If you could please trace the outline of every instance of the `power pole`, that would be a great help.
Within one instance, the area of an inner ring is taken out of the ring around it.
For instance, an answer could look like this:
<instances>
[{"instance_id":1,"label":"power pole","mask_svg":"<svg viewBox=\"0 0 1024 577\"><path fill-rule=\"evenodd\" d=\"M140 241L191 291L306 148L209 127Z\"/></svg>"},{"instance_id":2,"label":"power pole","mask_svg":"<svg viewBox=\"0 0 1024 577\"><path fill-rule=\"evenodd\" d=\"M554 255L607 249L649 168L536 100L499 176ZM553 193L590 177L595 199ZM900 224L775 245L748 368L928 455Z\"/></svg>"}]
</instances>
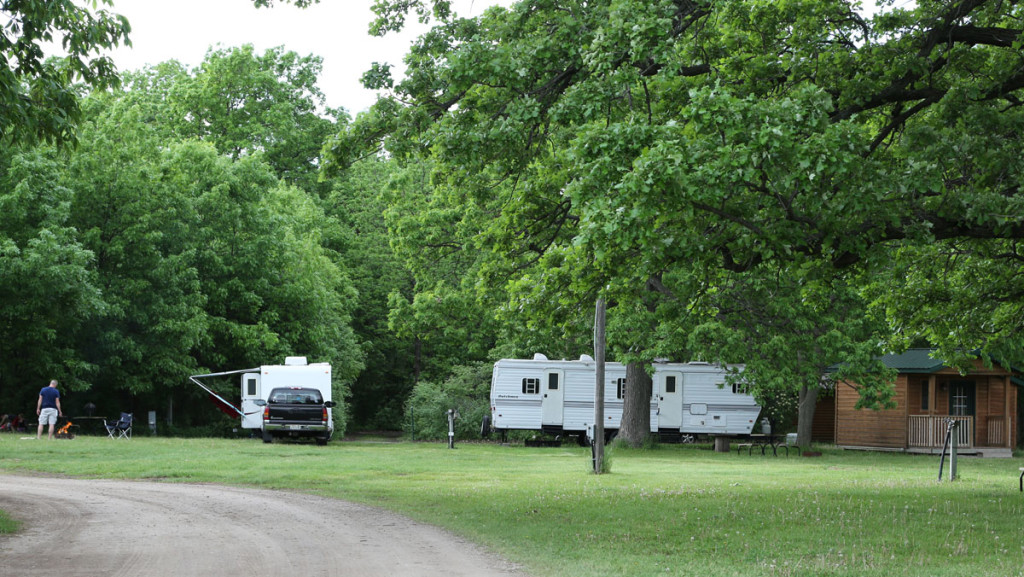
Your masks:
<instances>
[{"instance_id":1,"label":"power pole","mask_svg":"<svg viewBox=\"0 0 1024 577\"><path fill-rule=\"evenodd\" d=\"M595 360L596 364L595 371L596 378L595 387L595 409L592 444L594 473L599 474L603 473L604 449L604 428L605 362L605 302L603 297L599 297L596 306L594 336Z\"/></svg>"}]
</instances>

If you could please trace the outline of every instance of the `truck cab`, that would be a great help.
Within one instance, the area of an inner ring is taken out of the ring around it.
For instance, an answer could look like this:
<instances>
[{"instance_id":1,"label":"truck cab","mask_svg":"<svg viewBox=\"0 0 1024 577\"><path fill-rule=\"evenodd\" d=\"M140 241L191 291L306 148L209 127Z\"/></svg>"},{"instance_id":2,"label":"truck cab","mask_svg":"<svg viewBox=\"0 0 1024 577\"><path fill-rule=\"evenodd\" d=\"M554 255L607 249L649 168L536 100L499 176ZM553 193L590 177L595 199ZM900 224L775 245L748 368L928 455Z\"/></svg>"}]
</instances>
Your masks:
<instances>
[{"instance_id":1,"label":"truck cab","mask_svg":"<svg viewBox=\"0 0 1024 577\"><path fill-rule=\"evenodd\" d=\"M320 391L315 388L297 387L276 387L269 392L266 401L259 400L254 403L263 407L262 416L262 438L265 443L271 443L274 437L313 438L318 444L323 445L329 441L333 432L330 409L334 404L330 401L325 401Z\"/></svg>"}]
</instances>

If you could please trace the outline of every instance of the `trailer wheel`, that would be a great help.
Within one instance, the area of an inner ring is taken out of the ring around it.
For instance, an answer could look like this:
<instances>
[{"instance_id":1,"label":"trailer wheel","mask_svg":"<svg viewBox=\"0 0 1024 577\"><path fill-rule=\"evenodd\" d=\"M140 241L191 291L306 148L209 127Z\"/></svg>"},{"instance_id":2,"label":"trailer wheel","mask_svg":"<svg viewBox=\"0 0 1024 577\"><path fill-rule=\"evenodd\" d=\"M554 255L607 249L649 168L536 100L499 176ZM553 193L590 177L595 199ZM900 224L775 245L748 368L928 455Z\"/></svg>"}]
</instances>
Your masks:
<instances>
[{"instance_id":1,"label":"trailer wheel","mask_svg":"<svg viewBox=\"0 0 1024 577\"><path fill-rule=\"evenodd\" d=\"M488 438L491 433L491 417L488 415L486 415L482 418L481 429L480 433L482 438Z\"/></svg>"},{"instance_id":2,"label":"trailer wheel","mask_svg":"<svg viewBox=\"0 0 1024 577\"><path fill-rule=\"evenodd\" d=\"M691 434L682 434L680 437L680 442L684 444L691 444L696 442L696 437Z\"/></svg>"},{"instance_id":3,"label":"trailer wheel","mask_svg":"<svg viewBox=\"0 0 1024 577\"><path fill-rule=\"evenodd\" d=\"M272 443L273 437L269 432L263 431L262 434L262 439L265 444L269 444Z\"/></svg>"}]
</instances>

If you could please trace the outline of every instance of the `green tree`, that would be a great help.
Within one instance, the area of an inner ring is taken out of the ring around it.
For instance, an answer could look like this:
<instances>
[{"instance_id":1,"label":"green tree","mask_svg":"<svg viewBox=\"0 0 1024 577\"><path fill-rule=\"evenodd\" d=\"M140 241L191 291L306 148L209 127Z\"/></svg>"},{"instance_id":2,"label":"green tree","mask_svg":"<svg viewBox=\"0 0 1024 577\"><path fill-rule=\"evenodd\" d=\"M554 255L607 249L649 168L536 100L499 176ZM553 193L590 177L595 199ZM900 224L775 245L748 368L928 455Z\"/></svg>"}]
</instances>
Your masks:
<instances>
[{"instance_id":1,"label":"green tree","mask_svg":"<svg viewBox=\"0 0 1024 577\"><path fill-rule=\"evenodd\" d=\"M395 164L381 158L370 158L356 164L342 175L330 180L331 191L324 200L323 207L329 218L329 225L325 227L325 244L338 252L341 261L347 264L349 275L358 294L358 301L352 312L352 327L365 358L365 368L352 384L351 408L355 426L365 429L393 429L401 424L403 407L415 381L414 360L414 346L409 339L397 336L388 327L389 295L393 292L408 293L413 282L411 274L393 250L384 216L387 206L382 194L396 170Z\"/></svg>"},{"instance_id":2,"label":"green tree","mask_svg":"<svg viewBox=\"0 0 1024 577\"><path fill-rule=\"evenodd\" d=\"M39 389L50 379L57 378L69 390L88 389L97 368L76 346L80 334L103 313L106 307L94 267L95 256L86 246L72 223L70 209L73 191L61 183L61 166L43 150L29 150L8 156L8 150L3 153L5 169L0 175L0 290L4 305L0 311L0 400L8 411L30 413Z\"/></svg>"},{"instance_id":3,"label":"green tree","mask_svg":"<svg viewBox=\"0 0 1024 577\"><path fill-rule=\"evenodd\" d=\"M71 202L72 223L81 233L85 244L96 257L95 265L106 306L105 313L83 332L78 346L98 368L97 383L103 390L138 394L172 386L197 367L193 356L208 329L203 307L205 301L195 267L194 223L198 220L192 197L163 179L161 147L167 144L138 114L138 108L122 106L115 96L96 96L85 106L94 113L82 127L79 147L70 157L64 173L64 184L74 192Z\"/></svg>"},{"instance_id":4,"label":"green tree","mask_svg":"<svg viewBox=\"0 0 1024 577\"><path fill-rule=\"evenodd\" d=\"M26 0L0 2L0 92L0 145L41 140L58 143L75 142L74 125L81 117L78 80L96 89L118 84L116 69L110 58L101 54L103 50L129 43L130 25L124 17L96 9L97 2L92 2L92 10L71 0ZM58 43L66 56L46 58L43 47L47 43ZM113 3L109 0L102 0L102 5L108 6Z\"/></svg>"},{"instance_id":5,"label":"green tree","mask_svg":"<svg viewBox=\"0 0 1024 577\"><path fill-rule=\"evenodd\" d=\"M447 11L447 2L378 2L378 32L398 28L410 10L432 11L438 23L410 49L406 79L394 84L385 65L377 66L365 80L393 92L346 128L331 145L331 161L341 167L383 143L394 157L430 156L439 182L474 202L469 207L490 217L478 227L480 244L501 251L511 265L573 258L571 270L588 272L561 301L579 299L609 285L628 287L628 302L642 302L645 281L689 272L714 284L704 292L747 290L745 301L764 297L763 279L780 278L808 262L814 274L805 279L830 291L843 280L862 290L898 248L967 243L991 257L987 263L1019 268L1019 253L1011 247L1022 238L1020 130L1024 77L1020 71L1021 5L983 0L918 2L914 9L890 8L866 18L847 0L804 2L631 0L564 2L537 0L489 10L479 19L462 19ZM998 340L977 331L935 343L943 348L997 350L1021 359L1024 343L1015 320L996 313ZM861 366L869 346L824 346L812 366ZM889 302L890 320L916 320L900 333L929 336L939 325L891 311L909 304L897 288L872 302ZM799 309L804 285L786 282L775 287L801 319L816 309ZM783 354L795 359L808 342L797 338L783 340ZM952 320L960 311L935 302L934 314ZM661 334L688 328L669 319L659 319ZM971 284L960 267L950 290L967 289ZM686 308L714 303L675 292ZM809 384L794 374L784 379L795 391ZM1012 283L1016 275L986 274L991 282ZM743 332L767 347L770 333ZM843 319L821 319L825 336ZM714 271L750 276L738 284ZM991 294L1015 295L1008 283ZM947 303L966 303L967 291Z\"/></svg>"},{"instance_id":6,"label":"green tree","mask_svg":"<svg viewBox=\"0 0 1024 577\"><path fill-rule=\"evenodd\" d=\"M344 111L326 108L324 96L317 83L322 67L322 58L315 56L302 56L279 47L266 50L262 55L256 54L252 44L239 47L210 50L201 65L191 73L189 81L175 83L167 93L166 111L173 116L174 127L178 136L199 138L212 143L218 150L234 159L259 153L281 179L311 192L318 191L317 177L322 144L328 136L337 130L336 123L348 119Z\"/></svg>"}]
</instances>

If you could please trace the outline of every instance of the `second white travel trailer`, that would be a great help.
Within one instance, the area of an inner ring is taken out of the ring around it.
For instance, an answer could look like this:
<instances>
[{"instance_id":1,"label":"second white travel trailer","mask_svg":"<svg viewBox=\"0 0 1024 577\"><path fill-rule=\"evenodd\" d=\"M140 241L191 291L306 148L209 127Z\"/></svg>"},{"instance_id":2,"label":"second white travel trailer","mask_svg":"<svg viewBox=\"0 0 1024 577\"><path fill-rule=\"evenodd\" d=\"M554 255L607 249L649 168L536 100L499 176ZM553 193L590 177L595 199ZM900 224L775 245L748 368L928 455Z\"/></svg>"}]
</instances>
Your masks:
<instances>
[{"instance_id":1,"label":"second white travel trailer","mask_svg":"<svg viewBox=\"0 0 1024 577\"><path fill-rule=\"evenodd\" d=\"M578 360L550 360L539 354L532 359L503 359L495 362L491 385L491 415L484 427L503 434L511 430L538 431L555 435L585 435L593 425L596 362L585 354ZM692 439L694 435L745 435L750 433L761 410L753 397L738 387L726 383L727 368L707 363L655 363L651 399L651 431L666 439ZM625 365L611 362L605 364L605 430L613 435L620 427L626 378Z\"/></svg>"}]
</instances>

